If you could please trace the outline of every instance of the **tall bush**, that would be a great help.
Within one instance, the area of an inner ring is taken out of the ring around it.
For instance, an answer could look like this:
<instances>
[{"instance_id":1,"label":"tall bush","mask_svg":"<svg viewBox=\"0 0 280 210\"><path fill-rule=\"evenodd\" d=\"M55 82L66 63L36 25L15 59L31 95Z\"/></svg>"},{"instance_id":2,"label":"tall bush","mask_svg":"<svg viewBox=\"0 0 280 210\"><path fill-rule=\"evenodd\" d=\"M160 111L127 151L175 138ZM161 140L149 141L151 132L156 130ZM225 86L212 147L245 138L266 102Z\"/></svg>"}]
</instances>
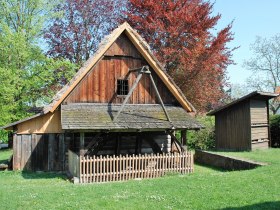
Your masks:
<instances>
[{"instance_id":1,"label":"tall bush","mask_svg":"<svg viewBox=\"0 0 280 210\"><path fill-rule=\"evenodd\" d=\"M274 147L280 147L280 115L274 115L270 117L270 122L271 138L271 146Z\"/></svg>"},{"instance_id":2,"label":"tall bush","mask_svg":"<svg viewBox=\"0 0 280 210\"><path fill-rule=\"evenodd\" d=\"M203 149L201 150L213 149L215 146L215 125L214 118L212 117L199 117L201 118L197 118L205 127L205 128L198 131L192 131L188 132L188 145L190 149Z\"/></svg>"}]
</instances>

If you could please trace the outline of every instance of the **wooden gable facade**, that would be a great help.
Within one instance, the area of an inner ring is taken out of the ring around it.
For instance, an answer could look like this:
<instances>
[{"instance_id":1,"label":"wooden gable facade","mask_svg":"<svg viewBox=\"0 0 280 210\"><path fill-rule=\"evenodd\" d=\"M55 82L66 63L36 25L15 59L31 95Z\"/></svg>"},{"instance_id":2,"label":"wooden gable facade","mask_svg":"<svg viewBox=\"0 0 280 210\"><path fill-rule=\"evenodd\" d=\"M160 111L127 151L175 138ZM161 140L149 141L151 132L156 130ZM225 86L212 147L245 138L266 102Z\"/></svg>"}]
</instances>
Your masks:
<instances>
[{"instance_id":1,"label":"wooden gable facade","mask_svg":"<svg viewBox=\"0 0 280 210\"><path fill-rule=\"evenodd\" d=\"M69 171L69 157L75 154L79 156L90 155L121 155L130 154L136 155L154 153L169 153L183 148L171 131L179 130L185 133L189 129L200 129L201 125L192 118L190 114L195 112L194 107L190 104L176 85L163 69L161 65L152 54L144 40L125 22L105 39L98 50L81 68L69 83L56 94L50 104L39 114L3 127L5 129L13 131L13 169L52 171ZM136 83L141 73L141 79ZM182 143L186 141L184 136Z\"/></svg>"},{"instance_id":2,"label":"wooden gable facade","mask_svg":"<svg viewBox=\"0 0 280 210\"><path fill-rule=\"evenodd\" d=\"M122 103L125 98L123 95L117 95L117 80L128 80L128 87L132 86L138 74L137 72L129 73L129 69L133 69L148 65L146 61L136 48L124 33L120 35L120 36L105 53L103 57L88 73L63 102L63 104L76 103ZM128 103L135 104L158 104L155 91L152 86L151 81L147 75L144 75L136 89L133 93ZM158 89L164 103L167 104L178 104L177 100L170 92L166 86L156 74L153 70L151 70Z\"/></svg>"}]
</instances>

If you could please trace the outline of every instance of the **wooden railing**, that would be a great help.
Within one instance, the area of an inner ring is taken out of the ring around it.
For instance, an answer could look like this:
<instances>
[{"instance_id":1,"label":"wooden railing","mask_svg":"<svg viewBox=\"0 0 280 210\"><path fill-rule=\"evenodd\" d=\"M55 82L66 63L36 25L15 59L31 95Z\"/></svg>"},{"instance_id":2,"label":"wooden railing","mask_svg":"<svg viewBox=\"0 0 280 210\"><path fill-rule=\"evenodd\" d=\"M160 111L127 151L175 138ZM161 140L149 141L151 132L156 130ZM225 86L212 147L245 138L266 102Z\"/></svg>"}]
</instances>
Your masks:
<instances>
[{"instance_id":1,"label":"wooden railing","mask_svg":"<svg viewBox=\"0 0 280 210\"><path fill-rule=\"evenodd\" d=\"M165 175L167 173L171 172L175 172L184 174L193 172L193 155L190 151L186 151L179 154L178 153L172 154L152 154L125 156L95 156L91 157L87 156L83 157L80 157L80 168L79 173L80 183L102 182L117 181L122 181L132 179L136 179L153 178Z\"/></svg>"}]
</instances>

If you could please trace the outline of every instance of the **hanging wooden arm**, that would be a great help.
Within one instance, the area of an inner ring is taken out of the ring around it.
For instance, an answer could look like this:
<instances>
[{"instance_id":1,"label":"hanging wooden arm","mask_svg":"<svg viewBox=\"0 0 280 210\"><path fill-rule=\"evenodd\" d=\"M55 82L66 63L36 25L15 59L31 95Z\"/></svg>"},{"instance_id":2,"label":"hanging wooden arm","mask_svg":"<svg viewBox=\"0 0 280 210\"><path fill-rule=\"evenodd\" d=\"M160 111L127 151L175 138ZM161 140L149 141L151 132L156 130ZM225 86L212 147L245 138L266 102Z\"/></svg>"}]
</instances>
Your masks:
<instances>
[{"instance_id":1,"label":"hanging wooden arm","mask_svg":"<svg viewBox=\"0 0 280 210\"><path fill-rule=\"evenodd\" d=\"M123 103L120 109L116 115L115 117L114 115L113 121L115 121L116 120L123 109L125 105L129 99L132 94L134 90L137 86L143 74L143 70L147 67L145 66L144 65L141 69L140 73L137 77L135 82L130 90ZM139 70L138 68L137 70Z\"/></svg>"},{"instance_id":2,"label":"hanging wooden arm","mask_svg":"<svg viewBox=\"0 0 280 210\"><path fill-rule=\"evenodd\" d=\"M153 86L155 90L156 94L157 97L160 102L161 105L163 109L165 114L168 121L171 122L170 118L164 105L158 90L152 76L150 71L146 73L149 73L149 76L151 80Z\"/></svg>"}]
</instances>

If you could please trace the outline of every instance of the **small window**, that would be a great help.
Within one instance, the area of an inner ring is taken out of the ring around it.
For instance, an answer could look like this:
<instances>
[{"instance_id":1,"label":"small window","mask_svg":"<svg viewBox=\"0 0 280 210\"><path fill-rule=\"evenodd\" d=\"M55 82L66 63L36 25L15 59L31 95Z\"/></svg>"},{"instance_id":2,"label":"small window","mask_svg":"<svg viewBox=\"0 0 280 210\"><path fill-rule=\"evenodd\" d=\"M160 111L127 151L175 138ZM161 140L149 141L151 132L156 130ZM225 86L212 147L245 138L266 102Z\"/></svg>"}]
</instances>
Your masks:
<instances>
[{"instance_id":1,"label":"small window","mask_svg":"<svg viewBox=\"0 0 280 210\"><path fill-rule=\"evenodd\" d=\"M124 80L118 79L117 82L117 95L127 95L129 91L128 82L128 80Z\"/></svg>"}]
</instances>

